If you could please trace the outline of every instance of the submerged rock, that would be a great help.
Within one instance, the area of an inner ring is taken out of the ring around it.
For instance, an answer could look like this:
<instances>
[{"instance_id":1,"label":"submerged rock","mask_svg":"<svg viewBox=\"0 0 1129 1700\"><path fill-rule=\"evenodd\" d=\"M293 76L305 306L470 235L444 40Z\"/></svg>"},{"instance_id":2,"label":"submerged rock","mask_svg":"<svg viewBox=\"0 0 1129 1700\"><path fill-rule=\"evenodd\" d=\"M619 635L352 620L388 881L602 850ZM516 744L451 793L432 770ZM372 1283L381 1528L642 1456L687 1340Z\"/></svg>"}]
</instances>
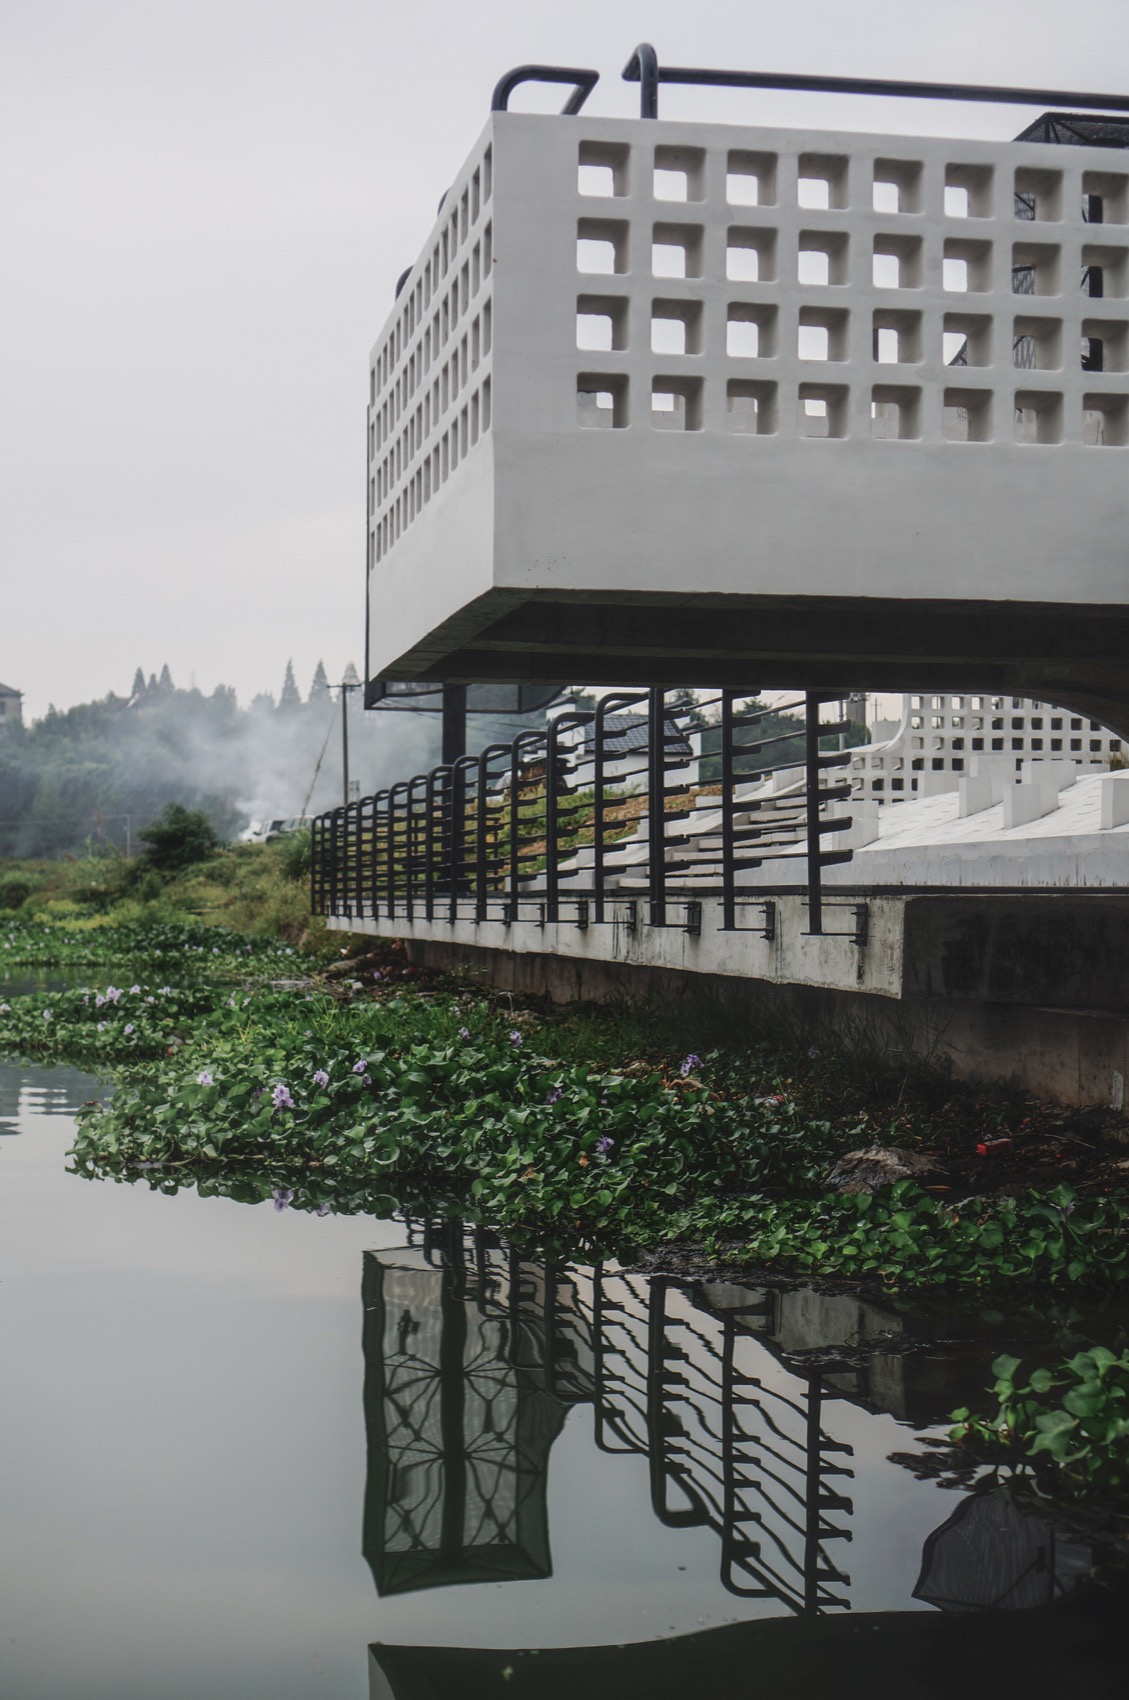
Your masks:
<instances>
[{"instance_id":1,"label":"submerged rock","mask_svg":"<svg viewBox=\"0 0 1129 1700\"><path fill-rule=\"evenodd\" d=\"M839 1158L826 1177L827 1183L843 1193L874 1192L901 1179L919 1179L936 1171L935 1160L897 1147L872 1146L868 1148L848 1153Z\"/></svg>"}]
</instances>

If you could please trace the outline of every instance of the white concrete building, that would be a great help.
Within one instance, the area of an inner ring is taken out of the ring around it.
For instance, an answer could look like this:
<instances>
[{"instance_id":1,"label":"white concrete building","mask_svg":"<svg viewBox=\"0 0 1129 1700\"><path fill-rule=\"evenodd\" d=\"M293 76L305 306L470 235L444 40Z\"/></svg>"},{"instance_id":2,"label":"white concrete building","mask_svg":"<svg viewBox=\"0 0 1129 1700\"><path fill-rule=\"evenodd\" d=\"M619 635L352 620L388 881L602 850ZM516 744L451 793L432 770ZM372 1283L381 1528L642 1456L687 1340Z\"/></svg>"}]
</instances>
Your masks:
<instances>
[{"instance_id":1,"label":"white concrete building","mask_svg":"<svg viewBox=\"0 0 1129 1700\"><path fill-rule=\"evenodd\" d=\"M998 693L1077 702L1090 715L1118 718L1099 702L1126 702L1123 659L1129 640L1129 177L1125 154L1106 148L495 112L474 146L371 354L369 415L369 657L374 678L586 679L616 685L671 683L789 685L801 674L873 689L954 689L956 668Z\"/></svg>"},{"instance_id":2,"label":"white concrete building","mask_svg":"<svg viewBox=\"0 0 1129 1700\"><path fill-rule=\"evenodd\" d=\"M876 721L872 729L873 742L852 752L851 768L852 798L883 803L903 802L938 789L935 776L945 775L954 790L959 778L992 770L1018 778L1030 762L1065 762L1085 771L1109 769L1110 757L1123 755L1123 740L1097 722L1072 711L1027 699L992 694L905 694L900 722Z\"/></svg>"}]
</instances>

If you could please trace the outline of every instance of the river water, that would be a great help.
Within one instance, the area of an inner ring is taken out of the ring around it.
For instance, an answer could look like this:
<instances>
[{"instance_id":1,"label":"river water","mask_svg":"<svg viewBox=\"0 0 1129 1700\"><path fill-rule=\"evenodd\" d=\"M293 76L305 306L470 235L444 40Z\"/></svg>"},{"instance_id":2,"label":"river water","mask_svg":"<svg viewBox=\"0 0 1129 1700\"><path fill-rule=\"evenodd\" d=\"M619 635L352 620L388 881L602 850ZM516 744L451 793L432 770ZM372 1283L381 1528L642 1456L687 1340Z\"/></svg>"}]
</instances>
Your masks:
<instances>
[{"instance_id":1,"label":"river water","mask_svg":"<svg viewBox=\"0 0 1129 1700\"><path fill-rule=\"evenodd\" d=\"M0 1065L0 1313L3 1328L0 1694L7 1700L493 1700L602 1700L721 1694L783 1700L822 1693L944 1697L1025 1688L1030 1695L1122 1695L1124 1666L1110 1616L1119 1594L1089 1580L1093 1555L1086 1537L1031 1514L994 1478L952 1486L914 1471L954 1404L978 1396L999 1345L1000 1320L924 1318L849 1297L648 1279L610 1269L549 1268L459 1227L303 1215L67 1175L74 1109L99 1086L77 1070Z\"/></svg>"}]
</instances>

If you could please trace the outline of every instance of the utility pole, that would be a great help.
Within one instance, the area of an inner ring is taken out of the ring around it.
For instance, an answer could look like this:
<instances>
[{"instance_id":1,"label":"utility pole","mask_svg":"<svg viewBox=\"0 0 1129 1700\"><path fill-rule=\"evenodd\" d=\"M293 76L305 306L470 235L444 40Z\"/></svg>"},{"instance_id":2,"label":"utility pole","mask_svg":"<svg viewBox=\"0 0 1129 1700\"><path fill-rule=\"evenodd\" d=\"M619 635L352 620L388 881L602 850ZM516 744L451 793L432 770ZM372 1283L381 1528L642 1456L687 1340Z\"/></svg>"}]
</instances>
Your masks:
<instances>
[{"instance_id":1,"label":"utility pole","mask_svg":"<svg viewBox=\"0 0 1129 1700\"><path fill-rule=\"evenodd\" d=\"M350 801L348 731L347 710L348 692L362 688L359 682L341 681L338 687L341 694L341 710L343 777L343 803L347 807Z\"/></svg>"}]
</instances>

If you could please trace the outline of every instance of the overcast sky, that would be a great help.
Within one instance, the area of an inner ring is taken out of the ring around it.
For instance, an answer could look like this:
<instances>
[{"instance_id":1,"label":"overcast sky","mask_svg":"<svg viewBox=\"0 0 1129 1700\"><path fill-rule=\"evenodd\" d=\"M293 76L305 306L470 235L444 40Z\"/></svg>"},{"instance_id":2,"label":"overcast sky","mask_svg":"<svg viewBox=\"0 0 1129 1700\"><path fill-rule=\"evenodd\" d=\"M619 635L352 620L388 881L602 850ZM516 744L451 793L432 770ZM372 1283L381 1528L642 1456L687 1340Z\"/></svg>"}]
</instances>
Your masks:
<instances>
[{"instance_id":1,"label":"overcast sky","mask_svg":"<svg viewBox=\"0 0 1129 1700\"><path fill-rule=\"evenodd\" d=\"M389 309L396 276L418 255L439 198L483 124L496 77L526 60L589 65L603 73L590 109L631 115L638 96L618 75L640 37L670 63L1129 90L1125 0L810 0L785 6L661 0L490 0L390 6L378 0L4 0L0 13L0 162L4 245L0 426L2 589L0 680L25 691L30 714L129 688L135 667L170 665L176 683L277 691L289 656L304 692L319 656L335 677L348 659L363 660L364 414L368 352ZM1031 110L664 89L662 115L1005 136L1029 122Z\"/></svg>"}]
</instances>

